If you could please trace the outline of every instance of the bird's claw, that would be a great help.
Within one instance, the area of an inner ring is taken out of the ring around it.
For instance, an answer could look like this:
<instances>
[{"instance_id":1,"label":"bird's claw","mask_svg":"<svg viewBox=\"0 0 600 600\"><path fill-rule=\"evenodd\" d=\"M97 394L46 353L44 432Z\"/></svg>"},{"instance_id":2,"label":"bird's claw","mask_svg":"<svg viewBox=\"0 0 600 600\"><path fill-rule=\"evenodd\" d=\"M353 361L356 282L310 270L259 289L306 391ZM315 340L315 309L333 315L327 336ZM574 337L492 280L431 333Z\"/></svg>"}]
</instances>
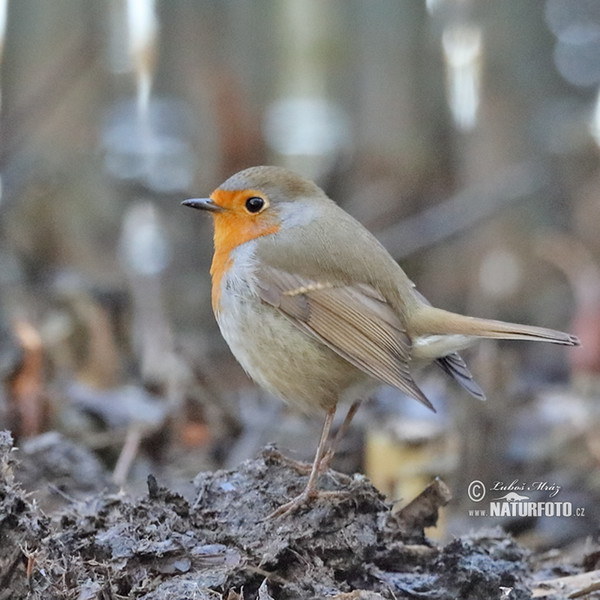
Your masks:
<instances>
[{"instance_id":1,"label":"bird's claw","mask_svg":"<svg viewBox=\"0 0 600 600\"><path fill-rule=\"evenodd\" d=\"M305 489L300 495L279 507L267 516L264 520L269 520L285 516L290 514L301 507L318 498L346 498L350 495L350 491L330 491L308 490Z\"/></svg>"}]
</instances>

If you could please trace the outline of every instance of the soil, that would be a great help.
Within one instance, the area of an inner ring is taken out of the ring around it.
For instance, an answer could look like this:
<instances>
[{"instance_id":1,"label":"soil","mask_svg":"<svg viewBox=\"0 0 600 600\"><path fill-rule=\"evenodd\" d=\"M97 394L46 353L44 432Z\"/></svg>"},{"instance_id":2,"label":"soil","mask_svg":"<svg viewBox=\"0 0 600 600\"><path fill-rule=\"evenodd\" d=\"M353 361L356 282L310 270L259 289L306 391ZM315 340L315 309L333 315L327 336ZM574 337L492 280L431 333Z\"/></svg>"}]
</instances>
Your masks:
<instances>
[{"instance_id":1,"label":"soil","mask_svg":"<svg viewBox=\"0 0 600 600\"><path fill-rule=\"evenodd\" d=\"M433 600L494 598L529 599L530 579L526 552L499 530L461 537L439 546L424 535L424 527L435 523L438 508L448 500L448 490L439 480L398 514L362 475L347 476L330 470L323 476L319 486L331 493L288 515L269 519L270 513L287 499L299 494L306 482L305 469L268 446L257 459L244 462L237 470L199 473L194 482L194 493L188 498L166 488L149 475L147 493L138 499L114 490L93 455L54 433L25 452L15 452L8 432L0 436L0 600L26 598L92 600L142 599L146 600L261 599L289 600L327 598L363 600L412 598ZM40 498L24 491L37 481ZM40 477L42 472L54 474L54 483Z\"/></svg>"}]
</instances>

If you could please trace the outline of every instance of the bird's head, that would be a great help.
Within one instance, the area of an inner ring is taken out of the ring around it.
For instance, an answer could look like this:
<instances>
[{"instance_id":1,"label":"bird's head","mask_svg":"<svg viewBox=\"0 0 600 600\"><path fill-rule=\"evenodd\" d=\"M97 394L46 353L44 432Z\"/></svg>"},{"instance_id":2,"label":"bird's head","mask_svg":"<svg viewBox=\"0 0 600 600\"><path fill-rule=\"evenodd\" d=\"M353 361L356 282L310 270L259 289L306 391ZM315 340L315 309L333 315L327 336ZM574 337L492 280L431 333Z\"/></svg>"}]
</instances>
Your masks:
<instances>
[{"instance_id":1,"label":"bird's head","mask_svg":"<svg viewBox=\"0 0 600 600\"><path fill-rule=\"evenodd\" d=\"M266 166L247 168L233 175L211 193L209 197L184 200L183 205L210 212L214 218L215 230L215 249L231 249L241 244L263 236L276 233L282 229L305 224L318 217L320 203L329 201L322 190L313 182L289 170L280 167Z\"/></svg>"}]
</instances>

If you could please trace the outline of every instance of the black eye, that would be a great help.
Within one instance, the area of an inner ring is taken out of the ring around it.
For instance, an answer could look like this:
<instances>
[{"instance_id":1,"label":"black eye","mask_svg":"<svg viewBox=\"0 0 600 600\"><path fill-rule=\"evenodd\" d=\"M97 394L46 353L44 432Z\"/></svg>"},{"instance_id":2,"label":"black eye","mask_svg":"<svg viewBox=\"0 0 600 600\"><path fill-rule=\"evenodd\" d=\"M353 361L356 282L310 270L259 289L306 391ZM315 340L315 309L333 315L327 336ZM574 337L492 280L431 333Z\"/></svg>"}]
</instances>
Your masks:
<instances>
[{"instance_id":1,"label":"black eye","mask_svg":"<svg viewBox=\"0 0 600 600\"><path fill-rule=\"evenodd\" d=\"M263 208L265 204L265 200L260 197L250 197L245 204L246 209L251 213L257 213Z\"/></svg>"}]
</instances>

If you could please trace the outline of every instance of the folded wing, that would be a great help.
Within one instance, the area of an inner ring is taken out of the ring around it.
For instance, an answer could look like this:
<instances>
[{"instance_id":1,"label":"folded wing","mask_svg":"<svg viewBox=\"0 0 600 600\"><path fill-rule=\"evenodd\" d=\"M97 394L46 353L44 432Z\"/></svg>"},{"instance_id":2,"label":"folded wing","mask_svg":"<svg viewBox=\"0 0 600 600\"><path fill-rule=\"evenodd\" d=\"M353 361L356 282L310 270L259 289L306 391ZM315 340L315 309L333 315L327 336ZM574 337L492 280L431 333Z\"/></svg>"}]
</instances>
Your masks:
<instances>
[{"instance_id":1,"label":"folded wing","mask_svg":"<svg viewBox=\"0 0 600 600\"><path fill-rule=\"evenodd\" d=\"M262 267L257 274L259 293L263 301L277 308L297 326L320 341L357 368L376 379L395 387L434 410L432 405L413 380L409 370L411 342L401 318L374 287L365 283L348 284L314 280L274 268Z\"/></svg>"}]
</instances>

